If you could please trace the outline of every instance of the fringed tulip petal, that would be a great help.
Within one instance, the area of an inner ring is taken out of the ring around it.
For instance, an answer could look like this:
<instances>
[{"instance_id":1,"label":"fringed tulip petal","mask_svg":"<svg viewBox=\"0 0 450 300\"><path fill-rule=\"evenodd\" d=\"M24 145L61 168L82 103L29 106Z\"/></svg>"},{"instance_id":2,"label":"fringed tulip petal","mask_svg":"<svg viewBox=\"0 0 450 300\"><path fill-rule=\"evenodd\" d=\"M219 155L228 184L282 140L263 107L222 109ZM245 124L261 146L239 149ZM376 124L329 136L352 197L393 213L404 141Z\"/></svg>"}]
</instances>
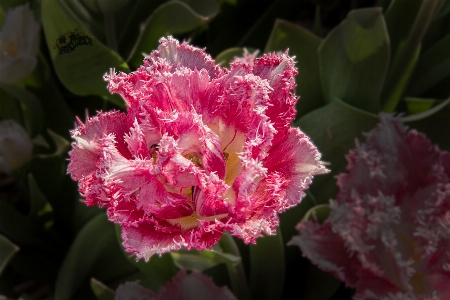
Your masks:
<instances>
[{"instance_id":1,"label":"fringed tulip petal","mask_svg":"<svg viewBox=\"0 0 450 300\"><path fill-rule=\"evenodd\" d=\"M290 244L298 245L309 259L321 269L332 273L351 287L356 289L355 299L447 299L450 295L450 290L445 282L450 282L450 213L450 154L440 150L421 134L414 130L408 131L398 118L385 114L380 114L380 125L367 134L367 143L363 145L357 144L357 148L351 151L347 157L348 162L347 173L338 175L338 185L340 190L335 201L330 202L331 214L322 225L312 222L301 222L297 228L302 235L293 238Z\"/></svg>"},{"instance_id":2,"label":"fringed tulip petal","mask_svg":"<svg viewBox=\"0 0 450 300\"><path fill-rule=\"evenodd\" d=\"M144 59L144 65L129 74L110 72L105 78L110 92L120 94L128 104L127 113L101 113L80 126L72 132L74 139L69 170L74 180L79 180L80 191L89 205L96 204L107 207L108 219L121 225L125 249L147 260L154 254L185 248L206 249L215 245L226 229L248 242L252 242L264 232L274 234L279 222L277 214L298 203L311 182L312 176L325 171L317 150L303 133L288 126L293 117L293 94L295 69L291 58L284 54L272 54L252 63L234 63L230 70L221 68L202 50L169 37L161 39L159 48Z\"/></svg>"}]
</instances>

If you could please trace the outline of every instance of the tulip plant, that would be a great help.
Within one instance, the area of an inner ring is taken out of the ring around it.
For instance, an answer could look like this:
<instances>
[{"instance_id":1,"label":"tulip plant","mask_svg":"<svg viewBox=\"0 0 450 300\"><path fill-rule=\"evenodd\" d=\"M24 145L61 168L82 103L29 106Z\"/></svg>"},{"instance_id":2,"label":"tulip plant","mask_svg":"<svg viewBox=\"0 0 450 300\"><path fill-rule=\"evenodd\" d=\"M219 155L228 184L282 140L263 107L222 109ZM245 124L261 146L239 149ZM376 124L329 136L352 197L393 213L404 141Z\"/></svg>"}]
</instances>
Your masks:
<instances>
[{"instance_id":1,"label":"tulip plant","mask_svg":"<svg viewBox=\"0 0 450 300\"><path fill-rule=\"evenodd\" d=\"M253 0L0 0L0 300L23 299L118 299L240 299L366 299L450 299L450 51L450 0L400 0L336 1L331 5L321 1Z\"/></svg>"}]
</instances>

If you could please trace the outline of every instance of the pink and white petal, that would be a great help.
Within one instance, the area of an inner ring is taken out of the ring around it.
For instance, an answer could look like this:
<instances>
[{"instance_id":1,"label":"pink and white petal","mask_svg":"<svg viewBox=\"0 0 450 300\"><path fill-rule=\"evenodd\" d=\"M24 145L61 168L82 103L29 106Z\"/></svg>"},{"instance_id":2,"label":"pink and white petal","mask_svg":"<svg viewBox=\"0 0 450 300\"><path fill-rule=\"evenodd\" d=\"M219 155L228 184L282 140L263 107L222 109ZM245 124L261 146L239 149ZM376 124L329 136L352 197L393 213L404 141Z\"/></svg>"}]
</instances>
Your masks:
<instances>
[{"instance_id":1,"label":"pink and white petal","mask_svg":"<svg viewBox=\"0 0 450 300\"><path fill-rule=\"evenodd\" d=\"M113 111L105 113L99 112L98 115L87 120L86 124L80 124L71 134L75 141L72 145L73 150L69 152L71 159L68 167L68 171L74 180L78 180L93 173L102 154L102 147L101 140L111 134L115 136L117 141L115 146L123 157L131 158L131 155L126 146L123 137L129 130L128 120L126 115L120 112Z\"/></svg>"},{"instance_id":2,"label":"pink and white petal","mask_svg":"<svg viewBox=\"0 0 450 300\"><path fill-rule=\"evenodd\" d=\"M193 197L194 197L195 210L198 215L202 217L210 217L217 216L219 219L219 216L228 215L232 210L232 206L235 204L229 200L226 196L229 187L215 174L213 173L208 176L203 177L201 181L199 186L195 189Z\"/></svg>"},{"instance_id":3,"label":"pink and white petal","mask_svg":"<svg viewBox=\"0 0 450 300\"><path fill-rule=\"evenodd\" d=\"M115 293L115 300L156 300L157 294L150 290L146 288L145 288L136 282L126 282L126 283L119 285Z\"/></svg>"},{"instance_id":4,"label":"pink and white petal","mask_svg":"<svg viewBox=\"0 0 450 300\"><path fill-rule=\"evenodd\" d=\"M217 300L238 300L227 287L219 287L213 282L211 278L195 270L188 275L186 271L182 270L170 280L172 281L159 289L157 299L162 300L190 300L194 299L199 300L208 300L212 299Z\"/></svg>"},{"instance_id":5,"label":"pink and white petal","mask_svg":"<svg viewBox=\"0 0 450 300\"><path fill-rule=\"evenodd\" d=\"M211 78L215 77L222 72L219 66L217 66L211 56L202 49L192 46L184 42L181 44L170 36L169 37L160 39L160 45L157 50L152 52L149 56L145 58L144 63L145 67L153 67L152 60L167 60L173 67L173 69L184 67L190 68L192 70L199 70L204 69L208 71Z\"/></svg>"},{"instance_id":6,"label":"pink and white petal","mask_svg":"<svg viewBox=\"0 0 450 300\"><path fill-rule=\"evenodd\" d=\"M328 171L320 160L320 154L317 149L312 143L308 136L296 128L291 128L284 140L270 148L269 155L263 160L263 166L271 173L277 172L281 176L285 185L286 195L286 208L298 204L300 200L304 195L303 191L307 189L312 181L314 175L327 173Z\"/></svg>"},{"instance_id":7,"label":"pink and white petal","mask_svg":"<svg viewBox=\"0 0 450 300\"><path fill-rule=\"evenodd\" d=\"M290 127L290 123L295 116L295 103L297 102L297 98L290 92L296 87L295 80L295 75L298 73L293 60L287 53L280 54L270 53L258 58L253 67L253 73L263 79L267 79L272 90L270 97L270 104L267 110L266 114L273 123L276 130L282 135L284 135L286 130Z\"/></svg>"}]
</instances>

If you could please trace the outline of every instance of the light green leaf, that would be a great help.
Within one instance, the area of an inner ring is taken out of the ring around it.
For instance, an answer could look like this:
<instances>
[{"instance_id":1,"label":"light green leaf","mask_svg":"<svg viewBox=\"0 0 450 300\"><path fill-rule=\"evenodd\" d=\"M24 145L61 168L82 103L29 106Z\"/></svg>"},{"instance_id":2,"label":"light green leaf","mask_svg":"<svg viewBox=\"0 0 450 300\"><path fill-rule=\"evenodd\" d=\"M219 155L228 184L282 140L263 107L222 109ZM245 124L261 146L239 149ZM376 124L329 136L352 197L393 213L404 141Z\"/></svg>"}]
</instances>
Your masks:
<instances>
[{"instance_id":1,"label":"light green leaf","mask_svg":"<svg viewBox=\"0 0 450 300\"><path fill-rule=\"evenodd\" d=\"M114 225L108 221L105 214L99 214L86 224L73 241L66 255L62 264L56 281L55 292L55 299L73 299L78 291L89 278L94 277L104 281L110 280L136 271L136 269L123 258L117 246L115 234Z\"/></svg>"},{"instance_id":2,"label":"light green leaf","mask_svg":"<svg viewBox=\"0 0 450 300\"><path fill-rule=\"evenodd\" d=\"M0 89L7 93L11 96L16 100L17 100L21 109L25 126L30 137L34 137L41 131L43 127L44 117L44 113L39 99L35 95L28 91L19 87L0 83Z\"/></svg>"},{"instance_id":3,"label":"light green leaf","mask_svg":"<svg viewBox=\"0 0 450 300\"><path fill-rule=\"evenodd\" d=\"M68 148L69 150L70 143L65 139L54 132L52 130L48 129L47 131L54 145L55 149L54 153L50 154L43 154L37 156L42 159L54 157L59 157L63 155L66 155Z\"/></svg>"},{"instance_id":4,"label":"light green leaf","mask_svg":"<svg viewBox=\"0 0 450 300\"><path fill-rule=\"evenodd\" d=\"M142 53L148 53L157 48L159 39L164 36L189 32L190 31L207 23L213 15L208 11L208 15L201 15L186 3L179 1L170 1L160 6L155 10L142 27L142 31L128 60L131 65L136 67L142 64L143 58ZM190 1L185 1L193 4L200 12L201 10L199 1L192 0Z\"/></svg>"},{"instance_id":5,"label":"light green leaf","mask_svg":"<svg viewBox=\"0 0 450 300\"><path fill-rule=\"evenodd\" d=\"M319 223L323 223L328 217L330 213L330 209L329 204L322 204L313 207L306 213L302 220L303 221L317 220Z\"/></svg>"},{"instance_id":6,"label":"light green leaf","mask_svg":"<svg viewBox=\"0 0 450 300\"><path fill-rule=\"evenodd\" d=\"M380 112L380 96L382 87L389 65L390 54L389 39L381 8L366 8L351 11L343 22L331 31L322 43L319 49L319 58L320 74L325 98L328 103L337 98L355 107L369 112L376 113Z\"/></svg>"},{"instance_id":7,"label":"light green leaf","mask_svg":"<svg viewBox=\"0 0 450 300\"><path fill-rule=\"evenodd\" d=\"M277 234L273 236L266 236L256 239L256 245L250 244L250 287L252 299L271 300L281 299L284 283L285 270L284 261L284 245L279 227L277 230Z\"/></svg>"},{"instance_id":8,"label":"light green leaf","mask_svg":"<svg viewBox=\"0 0 450 300\"><path fill-rule=\"evenodd\" d=\"M98 300L114 300L115 294L115 292L106 285L98 280L94 278L91 278L90 282L91 288Z\"/></svg>"},{"instance_id":9,"label":"light green leaf","mask_svg":"<svg viewBox=\"0 0 450 300\"><path fill-rule=\"evenodd\" d=\"M348 105L337 99L335 101L308 114L293 124L293 126L298 127L309 136L322 154L322 160L329 163L326 167L332 171L327 174L314 177L313 183L309 189L317 201L317 204L323 204L328 203L329 199L335 198L338 190L336 182L335 176L344 171L347 164L345 157L349 150L355 148L355 138L362 139L363 137L362 133L367 132L374 128L378 121L377 115L368 113Z\"/></svg>"},{"instance_id":10,"label":"light green leaf","mask_svg":"<svg viewBox=\"0 0 450 300\"><path fill-rule=\"evenodd\" d=\"M28 174L28 182L30 193L30 214L29 212L30 217L44 223L44 228L48 229L53 226L53 208L47 200L45 196L41 191L38 186L32 174Z\"/></svg>"},{"instance_id":11,"label":"light green leaf","mask_svg":"<svg viewBox=\"0 0 450 300\"><path fill-rule=\"evenodd\" d=\"M104 46L102 43L88 33L86 29L73 17L67 13L57 0L44 0L42 3L43 24L47 43L55 70L61 82L73 93L79 95L97 95L121 107L124 107L124 102L119 96L110 94L106 88L106 84L103 79L103 75L113 69L117 71L129 72L130 71L127 65L118 54ZM84 39L77 47L67 33L75 32ZM63 35L67 41L60 44L59 39ZM59 52L57 47L66 49L68 53ZM92 45L86 43L90 40Z\"/></svg>"},{"instance_id":12,"label":"light green leaf","mask_svg":"<svg viewBox=\"0 0 450 300\"><path fill-rule=\"evenodd\" d=\"M450 103L450 98L444 101L443 101L439 104L425 111L416 114L403 117L400 119L404 122L418 121L425 118L429 117L433 115L445 107Z\"/></svg>"},{"instance_id":13,"label":"light green leaf","mask_svg":"<svg viewBox=\"0 0 450 300\"><path fill-rule=\"evenodd\" d=\"M8 263L13 257L20 249L20 248L4 236L0 234L0 276Z\"/></svg>"},{"instance_id":14,"label":"light green leaf","mask_svg":"<svg viewBox=\"0 0 450 300\"><path fill-rule=\"evenodd\" d=\"M297 119L318 107L323 106L325 102L320 81L318 55L318 49L321 42L321 39L305 29L292 23L282 20L277 20L274 26L266 46L265 52L278 51L284 51L289 48L289 54L296 56L295 60L297 61L296 65L300 73L296 77L297 86L296 91L300 98L296 105L297 113Z\"/></svg>"},{"instance_id":15,"label":"light green leaf","mask_svg":"<svg viewBox=\"0 0 450 300\"><path fill-rule=\"evenodd\" d=\"M212 250L214 251L208 250L200 251L193 249L190 250L182 249L181 250L175 251L170 252L170 253L175 264L178 268L188 270L196 270L203 271L207 269L215 266L221 263L226 263L236 266L240 261L240 257L227 253L225 253L218 249Z\"/></svg>"},{"instance_id":16,"label":"light green leaf","mask_svg":"<svg viewBox=\"0 0 450 300\"><path fill-rule=\"evenodd\" d=\"M408 95L418 96L425 92L437 84L450 75L450 58L449 54L450 44L450 35L447 35L437 43L426 51L423 55L421 55L417 63L408 91L407 90Z\"/></svg>"},{"instance_id":17,"label":"light green leaf","mask_svg":"<svg viewBox=\"0 0 450 300\"><path fill-rule=\"evenodd\" d=\"M174 262L170 253L166 253L160 256L154 254L147 263L144 259L136 260L136 257L131 254L126 252L122 245L122 239L120 235L121 229L119 225L115 225L116 238L116 242L119 244L121 251L128 261L136 267L150 279L152 284L147 286L156 292L160 286L164 284L168 281L176 274L178 270Z\"/></svg>"}]
</instances>

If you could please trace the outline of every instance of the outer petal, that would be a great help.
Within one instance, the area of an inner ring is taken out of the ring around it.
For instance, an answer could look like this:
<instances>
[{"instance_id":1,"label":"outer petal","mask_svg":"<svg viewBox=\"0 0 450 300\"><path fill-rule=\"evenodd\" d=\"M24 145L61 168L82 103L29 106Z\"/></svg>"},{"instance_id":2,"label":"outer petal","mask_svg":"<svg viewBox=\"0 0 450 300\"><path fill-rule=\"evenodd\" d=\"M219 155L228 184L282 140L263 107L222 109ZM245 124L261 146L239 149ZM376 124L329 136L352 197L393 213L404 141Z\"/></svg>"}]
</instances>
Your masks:
<instances>
[{"instance_id":1,"label":"outer petal","mask_svg":"<svg viewBox=\"0 0 450 300\"><path fill-rule=\"evenodd\" d=\"M193 271L191 274L187 274L183 269L172 279L172 282L168 282L165 286L161 287L158 293L158 299L163 300L189 300L193 299L200 300L208 300L212 299L219 300L233 300L237 299L230 291L227 287L219 287L208 277L197 271Z\"/></svg>"},{"instance_id":2,"label":"outer petal","mask_svg":"<svg viewBox=\"0 0 450 300\"><path fill-rule=\"evenodd\" d=\"M117 139L117 150L125 157L130 158L131 156L123 140L125 134L129 128L127 124L127 118L125 114L113 111L105 113L99 112L97 116L89 119L84 125L79 120L80 126L71 132L71 134L75 141L72 145L73 150L69 152L71 159L68 167L68 171L74 180L78 180L95 172L99 160L103 150L102 149L101 140L112 133Z\"/></svg>"},{"instance_id":3,"label":"outer petal","mask_svg":"<svg viewBox=\"0 0 450 300\"><path fill-rule=\"evenodd\" d=\"M156 299L156 294L152 291L143 287L137 283L135 282L126 282L126 283L119 285L115 293L115 300L152 300Z\"/></svg>"},{"instance_id":4,"label":"outer petal","mask_svg":"<svg viewBox=\"0 0 450 300\"><path fill-rule=\"evenodd\" d=\"M204 50L194 47L186 43L181 44L170 36L167 38L160 38L160 45L157 51L153 51L144 61L145 66L150 69L149 72L151 72L160 64L162 60L166 60L174 69L177 68L186 67L192 70L199 70L203 69L207 70L210 76L214 77L221 73L220 67L217 66L211 56L205 53Z\"/></svg>"}]
</instances>

